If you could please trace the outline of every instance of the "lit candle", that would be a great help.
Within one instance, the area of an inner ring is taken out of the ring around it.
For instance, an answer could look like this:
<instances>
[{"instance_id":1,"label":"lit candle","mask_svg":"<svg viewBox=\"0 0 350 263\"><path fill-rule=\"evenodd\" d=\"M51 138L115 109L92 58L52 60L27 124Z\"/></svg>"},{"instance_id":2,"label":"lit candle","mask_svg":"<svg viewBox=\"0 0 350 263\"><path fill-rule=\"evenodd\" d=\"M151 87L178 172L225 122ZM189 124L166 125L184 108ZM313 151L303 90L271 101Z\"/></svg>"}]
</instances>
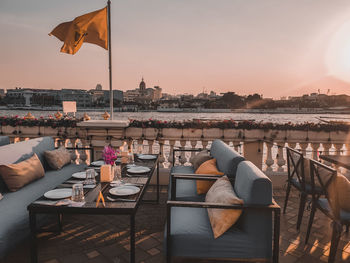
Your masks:
<instances>
[{"instance_id":1,"label":"lit candle","mask_svg":"<svg viewBox=\"0 0 350 263\"><path fill-rule=\"evenodd\" d=\"M101 182L111 182L113 179L112 166L110 165L102 165L100 171L100 178Z\"/></svg>"}]
</instances>

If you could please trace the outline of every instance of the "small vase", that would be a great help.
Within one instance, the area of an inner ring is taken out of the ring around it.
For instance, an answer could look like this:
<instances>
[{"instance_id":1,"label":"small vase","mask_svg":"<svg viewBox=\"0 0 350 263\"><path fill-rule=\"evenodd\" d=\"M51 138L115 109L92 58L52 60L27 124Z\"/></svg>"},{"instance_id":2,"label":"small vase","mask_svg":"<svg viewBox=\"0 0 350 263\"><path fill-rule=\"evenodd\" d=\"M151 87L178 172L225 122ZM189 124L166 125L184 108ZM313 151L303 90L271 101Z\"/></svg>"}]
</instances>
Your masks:
<instances>
[{"instance_id":1,"label":"small vase","mask_svg":"<svg viewBox=\"0 0 350 263\"><path fill-rule=\"evenodd\" d=\"M102 165L101 168L101 175L100 173L101 182L111 182L113 180L114 174L113 167L110 165Z\"/></svg>"}]
</instances>

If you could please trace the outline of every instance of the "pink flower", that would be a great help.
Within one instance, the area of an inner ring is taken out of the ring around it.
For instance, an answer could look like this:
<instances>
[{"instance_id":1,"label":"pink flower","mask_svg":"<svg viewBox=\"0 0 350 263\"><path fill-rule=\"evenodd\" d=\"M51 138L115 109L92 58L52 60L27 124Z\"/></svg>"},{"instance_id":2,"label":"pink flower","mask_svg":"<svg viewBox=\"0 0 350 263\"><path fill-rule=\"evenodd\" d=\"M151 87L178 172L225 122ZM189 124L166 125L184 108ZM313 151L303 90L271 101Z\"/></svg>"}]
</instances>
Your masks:
<instances>
[{"instance_id":1,"label":"pink flower","mask_svg":"<svg viewBox=\"0 0 350 263\"><path fill-rule=\"evenodd\" d=\"M117 159L117 154L118 156L119 151L114 150L111 146L105 146L103 151L102 153L102 157L103 157L106 164L108 164L113 165L116 159Z\"/></svg>"}]
</instances>

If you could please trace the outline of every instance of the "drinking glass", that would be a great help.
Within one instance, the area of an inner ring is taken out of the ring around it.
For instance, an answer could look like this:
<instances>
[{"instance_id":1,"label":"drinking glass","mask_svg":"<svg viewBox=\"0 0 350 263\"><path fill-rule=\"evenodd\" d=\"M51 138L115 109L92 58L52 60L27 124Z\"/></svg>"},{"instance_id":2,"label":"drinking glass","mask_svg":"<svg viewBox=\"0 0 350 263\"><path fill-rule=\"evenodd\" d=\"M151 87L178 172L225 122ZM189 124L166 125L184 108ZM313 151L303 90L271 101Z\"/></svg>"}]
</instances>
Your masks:
<instances>
[{"instance_id":1,"label":"drinking glass","mask_svg":"<svg viewBox=\"0 0 350 263\"><path fill-rule=\"evenodd\" d=\"M72 188L72 201L79 202L83 202L84 200L84 195L83 184L79 183L80 184L74 184Z\"/></svg>"},{"instance_id":2,"label":"drinking glass","mask_svg":"<svg viewBox=\"0 0 350 263\"><path fill-rule=\"evenodd\" d=\"M95 174L95 169L89 169L87 170L86 171L86 178L84 182L84 184L89 185L96 185Z\"/></svg>"},{"instance_id":3,"label":"drinking glass","mask_svg":"<svg viewBox=\"0 0 350 263\"><path fill-rule=\"evenodd\" d=\"M135 165L134 154L132 149L131 148L128 152L128 160L129 164L133 165L131 166Z\"/></svg>"},{"instance_id":4,"label":"drinking glass","mask_svg":"<svg viewBox=\"0 0 350 263\"><path fill-rule=\"evenodd\" d=\"M122 178L121 167L120 165L115 165L114 168L114 181L116 181L117 185L124 184L124 183Z\"/></svg>"}]
</instances>

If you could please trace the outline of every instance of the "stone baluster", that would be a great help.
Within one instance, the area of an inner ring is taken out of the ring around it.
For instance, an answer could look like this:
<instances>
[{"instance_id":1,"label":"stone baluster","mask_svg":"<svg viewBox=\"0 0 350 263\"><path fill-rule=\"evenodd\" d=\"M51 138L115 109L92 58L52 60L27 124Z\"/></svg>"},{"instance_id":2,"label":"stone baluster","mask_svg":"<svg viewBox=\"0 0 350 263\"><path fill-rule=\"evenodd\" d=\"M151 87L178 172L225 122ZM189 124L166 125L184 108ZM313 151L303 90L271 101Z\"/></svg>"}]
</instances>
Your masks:
<instances>
[{"instance_id":1,"label":"stone baluster","mask_svg":"<svg viewBox=\"0 0 350 263\"><path fill-rule=\"evenodd\" d=\"M165 157L164 148L164 142L166 142L162 139L160 139L159 142L159 161L162 166L165 167L165 159L166 161Z\"/></svg>"},{"instance_id":2,"label":"stone baluster","mask_svg":"<svg viewBox=\"0 0 350 263\"><path fill-rule=\"evenodd\" d=\"M180 154L179 163L180 161L181 165L184 165L187 161L186 156L186 152L184 151L183 150ZM182 147L183 149L186 145L186 140L180 140L181 149Z\"/></svg>"},{"instance_id":3,"label":"stone baluster","mask_svg":"<svg viewBox=\"0 0 350 263\"><path fill-rule=\"evenodd\" d=\"M278 149L277 156L276 156L277 158L278 172L284 172L284 167L283 167L286 163L286 162L283 155L283 150L284 144L280 145L277 145Z\"/></svg>"},{"instance_id":4,"label":"stone baluster","mask_svg":"<svg viewBox=\"0 0 350 263\"><path fill-rule=\"evenodd\" d=\"M317 160L318 160L318 153L319 143L311 143L312 151L312 159Z\"/></svg>"},{"instance_id":5,"label":"stone baluster","mask_svg":"<svg viewBox=\"0 0 350 263\"><path fill-rule=\"evenodd\" d=\"M79 164L81 159L80 158L80 154L77 150L73 149L72 151L71 149L71 158L73 162ZM76 146L77 140L78 139L73 138L66 140L65 146L66 144L69 147L75 148Z\"/></svg>"},{"instance_id":6,"label":"stone baluster","mask_svg":"<svg viewBox=\"0 0 350 263\"><path fill-rule=\"evenodd\" d=\"M80 159L83 163L86 163L91 162L91 156L88 155L89 151L85 150L81 150L79 151ZM87 144L86 140L82 139L80 141L80 147L84 148L88 145Z\"/></svg>"},{"instance_id":7,"label":"stone baluster","mask_svg":"<svg viewBox=\"0 0 350 263\"><path fill-rule=\"evenodd\" d=\"M191 147L194 149L195 148L197 144L197 140L190 140ZM196 153L197 152L191 152L191 157L193 157Z\"/></svg>"},{"instance_id":8,"label":"stone baluster","mask_svg":"<svg viewBox=\"0 0 350 263\"><path fill-rule=\"evenodd\" d=\"M202 143L203 149L207 149L208 143L208 141L207 140L203 140Z\"/></svg>"},{"instance_id":9,"label":"stone baluster","mask_svg":"<svg viewBox=\"0 0 350 263\"><path fill-rule=\"evenodd\" d=\"M144 153L143 152L143 141L145 140L141 139L138 139L137 142L138 143L138 147L137 152L140 154Z\"/></svg>"},{"instance_id":10,"label":"stone baluster","mask_svg":"<svg viewBox=\"0 0 350 263\"><path fill-rule=\"evenodd\" d=\"M332 146L332 143L322 143L324 149L323 152L324 155L329 155L330 153L330 151L329 151Z\"/></svg>"},{"instance_id":11,"label":"stone baluster","mask_svg":"<svg viewBox=\"0 0 350 263\"><path fill-rule=\"evenodd\" d=\"M306 151L307 146L308 148L308 143L306 142L303 142L299 143L301 149L300 150L303 155L306 156L307 152Z\"/></svg>"},{"instance_id":12,"label":"stone baluster","mask_svg":"<svg viewBox=\"0 0 350 263\"><path fill-rule=\"evenodd\" d=\"M176 141L174 140L169 140L170 149L169 149L168 164L169 162L171 167L173 160L173 152L174 146Z\"/></svg>"},{"instance_id":13,"label":"stone baluster","mask_svg":"<svg viewBox=\"0 0 350 263\"><path fill-rule=\"evenodd\" d=\"M153 150L154 140L148 140L148 154L152 154L153 152Z\"/></svg>"},{"instance_id":14,"label":"stone baluster","mask_svg":"<svg viewBox=\"0 0 350 263\"><path fill-rule=\"evenodd\" d=\"M334 153L338 155L343 154L342 147L343 149L343 143L334 143L335 150L336 152Z\"/></svg>"},{"instance_id":15,"label":"stone baluster","mask_svg":"<svg viewBox=\"0 0 350 263\"><path fill-rule=\"evenodd\" d=\"M267 152L267 156L265 161L266 167L267 165L266 171L267 173L271 173L273 171L272 166L274 163L274 161L272 157L272 153L273 143L266 143Z\"/></svg>"}]
</instances>

